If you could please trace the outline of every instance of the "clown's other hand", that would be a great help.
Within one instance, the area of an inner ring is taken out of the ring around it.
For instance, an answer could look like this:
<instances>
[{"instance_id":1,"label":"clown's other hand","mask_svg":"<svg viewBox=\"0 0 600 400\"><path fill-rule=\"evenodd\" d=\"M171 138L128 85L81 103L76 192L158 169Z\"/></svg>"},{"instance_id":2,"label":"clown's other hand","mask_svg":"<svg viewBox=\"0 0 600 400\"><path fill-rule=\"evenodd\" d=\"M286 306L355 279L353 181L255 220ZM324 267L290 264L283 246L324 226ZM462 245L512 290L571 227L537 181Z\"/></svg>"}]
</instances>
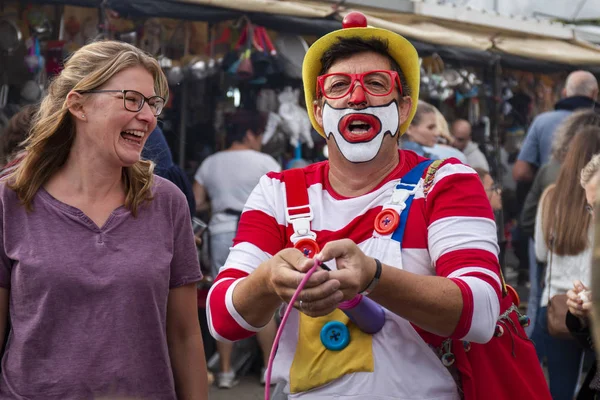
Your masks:
<instances>
[{"instance_id":1,"label":"clown's other hand","mask_svg":"<svg viewBox=\"0 0 600 400\"><path fill-rule=\"evenodd\" d=\"M263 263L267 278L266 282L271 292L276 295L284 302L289 303L303 278L314 264L314 259L306 258L302 252L294 248L289 248L280 251L266 263ZM330 272L319 268L311 276L300 293L294 306L309 316L319 316L326 315L332 312L342 300L343 295L340 289L340 281L330 279Z\"/></svg>"},{"instance_id":2,"label":"clown's other hand","mask_svg":"<svg viewBox=\"0 0 600 400\"><path fill-rule=\"evenodd\" d=\"M321 251L315 258L323 262L336 259L337 270L330 273L330 278L340 282L340 289L344 295L344 300L348 300L352 299L359 293L365 290L375 275L377 266L374 259L365 255L359 247L350 239L342 239L327 243Z\"/></svg>"}]
</instances>

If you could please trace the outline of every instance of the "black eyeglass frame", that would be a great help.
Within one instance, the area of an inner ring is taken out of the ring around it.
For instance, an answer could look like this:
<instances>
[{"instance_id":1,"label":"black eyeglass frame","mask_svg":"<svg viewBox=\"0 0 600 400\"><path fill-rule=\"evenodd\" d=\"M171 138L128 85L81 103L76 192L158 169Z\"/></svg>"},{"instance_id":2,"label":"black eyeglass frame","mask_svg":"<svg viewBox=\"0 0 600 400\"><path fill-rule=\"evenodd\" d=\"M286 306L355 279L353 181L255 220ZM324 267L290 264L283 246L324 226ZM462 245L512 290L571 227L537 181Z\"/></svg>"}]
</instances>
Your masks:
<instances>
[{"instance_id":1,"label":"black eyeglass frame","mask_svg":"<svg viewBox=\"0 0 600 400\"><path fill-rule=\"evenodd\" d=\"M141 93L137 91L133 90L106 90L97 89L93 90L76 91L77 93L84 94L107 93L123 93L123 103L125 110L132 112L139 112L143 107L146 103L152 108L150 101L155 98L161 99L163 102L163 106L159 113L153 115L157 118L162 112L166 103L166 99L161 96L156 95L148 98ZM140 106L137 110L133 110L128 108L126 103L127 101L126 96L128 92L132 92L140 95L143 100Z\"/></svg>"}]
</instances>

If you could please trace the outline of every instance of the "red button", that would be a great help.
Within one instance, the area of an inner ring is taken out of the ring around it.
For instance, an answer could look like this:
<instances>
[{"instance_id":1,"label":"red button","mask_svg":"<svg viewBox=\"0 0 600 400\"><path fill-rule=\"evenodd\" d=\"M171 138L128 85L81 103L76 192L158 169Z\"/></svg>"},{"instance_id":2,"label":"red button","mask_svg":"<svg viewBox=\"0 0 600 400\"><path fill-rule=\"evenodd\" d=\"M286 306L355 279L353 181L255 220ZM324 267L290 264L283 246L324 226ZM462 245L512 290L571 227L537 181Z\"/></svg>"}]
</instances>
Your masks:
<instances>
[{"instance_id":1,"label":"red button","mask_svg":"<svg viewBox=\"0 0 600 400\"><path fill-rule=\"evenodd\" d=\"M375 220L375 224L374 228L379 234L383 235L387 235L395 231L399 224L400 218L399 214L395 210L391 209L383 209L377 216Z\"/></svg>"},{"instance_id":2,"label":"red button","mask_svg":"<svg viewBox=\"0 0 600 400\"><path fill-rule=\"evenodd\" d=\"M308 258L313 258L320 250L319 246L315 240L306 238L308 239L302 239L297 242L294 247L299 250Z\"/></svg>"},{"instance_id":3,"label":"red button","mask_svg":"<svg viewBox=\"0 0 600 400\"><path fill-rule=\"evenodd\" d=\"M506 285L507 292L508 294L512 299L514 304L518 307L520 303L520 298L518 294L515 289L511 286L510 285Z\"/></svg>"}]
</instances>

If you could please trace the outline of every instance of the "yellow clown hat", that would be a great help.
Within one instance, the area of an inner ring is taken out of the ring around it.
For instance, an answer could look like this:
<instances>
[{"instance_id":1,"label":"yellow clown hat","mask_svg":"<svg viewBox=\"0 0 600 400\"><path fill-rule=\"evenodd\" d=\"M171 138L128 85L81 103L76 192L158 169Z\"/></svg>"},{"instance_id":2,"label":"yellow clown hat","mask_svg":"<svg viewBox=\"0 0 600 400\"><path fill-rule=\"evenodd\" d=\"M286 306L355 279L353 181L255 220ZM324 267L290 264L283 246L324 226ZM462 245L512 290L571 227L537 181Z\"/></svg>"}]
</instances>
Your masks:
<instances>
[{"instance_id":1,"label":"yellow clown hat","mask_svg":"<svg viewBox=\"0 0 600 400\"><path fill-rule=\"evenodd\" d=\"M405 77L407 86L410 88L412 107L408 117L400 126L400 135L405 133L415 114L419 97L420 75L419 57L415 48L407 39L391 31L384 29L368 27L366 18L361 12L351 12L344 17L342 29L331 32L314 42L305 55L302 68L302 75L307 111L313 127L321 136L325 137L325 133L314 118L313 103L316 99L316 92L317 78L322 68L321 58L328 49L342 38L357 37L367 39L377 38L388 42L388 53L399 65Z\"/></svg>"}]
</instances>

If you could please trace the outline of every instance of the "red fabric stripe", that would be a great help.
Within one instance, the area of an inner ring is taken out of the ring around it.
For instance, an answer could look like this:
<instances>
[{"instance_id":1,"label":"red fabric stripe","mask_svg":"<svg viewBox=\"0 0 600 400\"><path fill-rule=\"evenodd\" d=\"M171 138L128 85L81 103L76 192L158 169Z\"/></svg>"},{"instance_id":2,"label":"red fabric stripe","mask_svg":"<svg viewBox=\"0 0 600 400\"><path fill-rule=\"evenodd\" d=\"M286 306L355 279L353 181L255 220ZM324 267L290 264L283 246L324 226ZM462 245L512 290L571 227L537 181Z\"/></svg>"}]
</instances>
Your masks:
<instances>
[{"instance_id":1,"label":"red fabric stripe","mask_svg":"<svg viewBox=\"0 0 600 400\"><path fill-rule=\"evenodd\" d=\"M261 249L261 250L273 255L286 247L292 247L289 238L293 231L292 226L286 227L278 224L274 218L260 211L253 210L244 212L238 226L238 231L234 241L234 245L243 242L252 243ZM360 243L366 240L372 236L373 229L375 218L381 209L381 205L368 211L362 216L357 217L344 227L337 231L331 231L327 230L319 231L315 231L317 235L317 241L320 247L331 241L343 238L348 238L352 240L356 243ZM259 235L255 234L258 230L262 233Z\"/></svg>"},{"instance_id":2,"label":"red fabric stripe","mask_svg":"<svg viewBox=\"0 0 600 400\"><path fill-rule=\"evenodd\" d=\"M494 220L493 211L482 184L477 174L469 174L460 173L447 176L440 181L439 180L428 194L426 204L426 213L428 226L439 219L447 217L455 217L460 216L488 218ZM437 197L441 197L443 201L436 201Z\"/></svg>"},{"instance_id":3,"label":"red fabric stripe","mask_svg":"<svg viewBox=\"0 0 600 400\"><path fill-rule=\"evenodd\" d=\"M498 282L488 275L481 273L473 272L462 275L459 276L462 277L473 277L477 278L486 282L493 288L497 295L499 300L501 299L502 295L500 285Z\"/></svg>"},{"instance_id":4,"label":"red fabric stripe","mask_svg":"<svg viewBox=\"0 0 600 400\"><path fill-rule=\"evenodd\" d=\"M235 238L233 242L234 246L242 242L246 242L254 244L262 250L272 255L284 248L289 236L286 235L285 227L278 224L275 218L257 210L250 210L244 212L241 217L238 226L238 230Z\"/></svg>"},{"instance_id":5,"label":"red fabric stripe","mask_svg":"<svg viewBox=\"0 0 600 400\"><path fill-rule=\"evenodd\" d=\"M298 168L284 171L283 174L286 186L286 193L287 207L296 207L309 205L309 200L306 183L304 171ZM290 215L300 214L308 212L308 207L289 211Z\"/></svg>"},{"instance_id":6,"label":"red fabric stripe","mask_svg":"<svg viewBox=\"0 0 600 400\"><path fill-rule=\"evenodd\" d=\"M451 338L456 339L460 339L464 337L469 332L471 325L473 314L473 299L472 292L469 286L464 282L459 279L451 278L452 281L458 286L461 291L463 303L463 307L461 315L458 323L454 332L450 336Z\"/></svg>"},{"instance_id":7,"label":"red fabric stripe","mask_svg":"<svg viewBox=\"0 0 600 400\"><path fill-rule=\"evenodd\" d=\"M237 280L248 276L249 275L246 271L239 270L232 268L228 268L219 273L216 278L214 282L215 283L222 279L231 278L235 280Z\"/></svg>"},{"instance_id":8,"label":"red fabric stripe","mask_svg":"<svg viewBox=\"0 0 600 400\"><path fill-rule=\"evenodd\" d=\"M413 200L407 221L407 228L403 239L402 246L405 249L428 249L428 230L424 216L424 210L425 202L423 198Z\"/></svg>"},{"instance_id":9,"label":"red fabric stripe","mask_svg":"<svg viewBox=\"0 0 600 400\"><path fill-rule=\"evenodd\" d=\"M446 277L455 271L462 268L470 266L482 267L488 269L500 277L499 273L500 269L499 263L497 257L489 251L477 249L463 249L446 253L439 257L436 264L436 275Z\"/></svg>"},{"instance_id":10,"label":"red fabric stripe","mask_svg":"<svg viewBox=\"0 0 600 400\"><path fill-rule=\"evenodd\" d=\"M209 309L213 329L222 337L228 340L233 341L240 340L254 335L254 332L246 330L239 325L231 315L227 309L225 300L228 288L238 279L249 275L243 271L232 269L228 269L218 274L213 286L214 288L211 293L209 301ZM235 278L225 281L222 280L227 278Z\"/></svg>"},{"instance_id":11,"label":"red fabric stripe","mask_svg":"<svg viewBox=\"0 0 600 400\"><path fill-rule=\"evenodd\" d=\"M354 218L351 222L341 229L336 231L323 230L321 231L315 231L317 234L317 241L321 249L328 242L344 238L348 238L358 244L368 239L372 236L374 228L374 222L377 215L383 207L379 206L369 210L363 215Z\"/></svg>"},{"instance_id":12,"label":"red fabric stripe","mask_svg":"<svg viewBox=\"0 0 600 400\"><path fill-rule=\"evenodd\" d=\"M434 347L439 347L445 339L445 338L442 337L429 332L424 330L421 328L411 323L416 332L420 335L424 342Z\"/></svg>"}]
</instances>

